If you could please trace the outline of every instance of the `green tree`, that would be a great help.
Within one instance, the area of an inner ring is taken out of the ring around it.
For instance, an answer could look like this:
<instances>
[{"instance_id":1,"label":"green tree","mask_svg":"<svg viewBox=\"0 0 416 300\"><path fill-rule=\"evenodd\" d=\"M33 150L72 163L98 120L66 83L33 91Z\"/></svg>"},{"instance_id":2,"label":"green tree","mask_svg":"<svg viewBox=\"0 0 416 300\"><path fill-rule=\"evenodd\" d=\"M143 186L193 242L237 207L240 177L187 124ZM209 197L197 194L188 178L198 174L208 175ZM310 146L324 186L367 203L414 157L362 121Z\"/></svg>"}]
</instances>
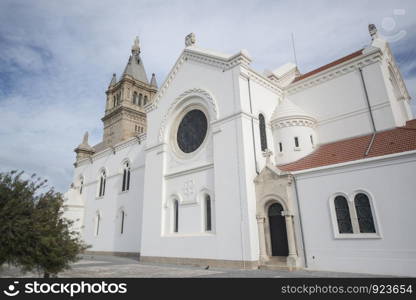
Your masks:
<instances>
[{"instance_id":1,"label":"green tree","mask_svg":"<svg viewBox=\"0 0 416 300\"><path fill-rule=\"evenodd\" d=\"M31 271L35 270L43 273L44 277L55 276L60 272L70 267L70 263L77 261L80 253L84 251L87 247L81 240L78 233L70 228L73 222L63 217L63 198L61 193L55 192L53 188L47 190L46 180L42 180L34 175L25 180L23 172L12 171L7 173L0 173L0 265L7 263L21 267L23 271Z\"/></svg>"}]
</instances>

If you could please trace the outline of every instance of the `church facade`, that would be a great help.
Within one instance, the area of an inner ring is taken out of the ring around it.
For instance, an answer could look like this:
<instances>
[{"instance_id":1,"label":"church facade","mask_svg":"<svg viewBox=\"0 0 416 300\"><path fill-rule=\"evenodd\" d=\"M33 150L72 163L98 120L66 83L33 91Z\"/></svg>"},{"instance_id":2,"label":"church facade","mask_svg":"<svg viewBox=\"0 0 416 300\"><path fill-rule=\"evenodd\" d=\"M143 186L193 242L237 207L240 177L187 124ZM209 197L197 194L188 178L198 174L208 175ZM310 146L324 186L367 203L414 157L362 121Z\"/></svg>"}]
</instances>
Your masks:
<instances>
[{"instance_id":1,"label":"church facade","mask_svg":"<svg viewBox=\"0 0 416 300\"><path fill-rule=\"evenodd\" d=\"M374 25L369 25L371 39L368 46L308 73L301 74L294 64L289 63L273 71L257 72L250 66L251 58L245 49L231 56L197 47L194 34L187 35L184 49L162 85L158 87L154 73L149 81L141 58L139 40L135 41L126 68L118 81L114 74L106 93L103 141L95 146L88 145L88 133L77 148L73 182L65 197L65 215L75 221L74 225L90 248L90 252L140 256L141 261L247 268L283 268L416 276L416 236L411 231L416 225L416 187L413 183L416 170L416 123L411 112L409 95L388 43L379 36Z\"/></svg>"}]
</instances>

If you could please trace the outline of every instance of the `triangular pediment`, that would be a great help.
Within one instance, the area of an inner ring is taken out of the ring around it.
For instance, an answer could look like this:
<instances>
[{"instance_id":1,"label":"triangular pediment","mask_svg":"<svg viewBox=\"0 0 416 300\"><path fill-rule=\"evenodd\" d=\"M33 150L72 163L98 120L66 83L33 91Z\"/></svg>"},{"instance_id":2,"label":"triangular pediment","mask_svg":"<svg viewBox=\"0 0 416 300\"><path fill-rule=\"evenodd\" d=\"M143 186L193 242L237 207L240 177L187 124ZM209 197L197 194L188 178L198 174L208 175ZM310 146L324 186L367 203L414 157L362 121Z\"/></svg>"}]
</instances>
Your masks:
<instances>
[{"instance_id":1,"label":"triangular pediment","mask_svg":"<svg viewBox=\"0 0 416 300\"><path fill-rule=\"evenodd\" d=\"M287 175L287 173L280 170L278 168L271 165L266 165L256 177L255 176L254 182L257 184L262 183L268 181L278 180L283 175Z\"/></svg>"}]
</instances>

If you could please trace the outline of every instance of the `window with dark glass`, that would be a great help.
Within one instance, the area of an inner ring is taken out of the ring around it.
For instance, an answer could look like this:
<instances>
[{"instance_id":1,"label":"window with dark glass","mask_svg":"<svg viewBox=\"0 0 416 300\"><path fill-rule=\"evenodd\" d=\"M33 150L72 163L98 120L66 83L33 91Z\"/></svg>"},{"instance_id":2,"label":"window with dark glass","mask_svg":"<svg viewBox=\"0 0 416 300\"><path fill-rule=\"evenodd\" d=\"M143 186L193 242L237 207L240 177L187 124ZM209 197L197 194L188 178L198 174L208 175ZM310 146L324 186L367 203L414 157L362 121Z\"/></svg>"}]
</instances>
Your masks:
<instances>
[{"instance_id":1,"label":"window with dark glass","mask_svg":"<svg viewBox=\"0 0 416 300\"><path fill-rule=\"evenodd\" d=\"M173 231L175 233L177 233L179 228L178 229L179 221L179 205L178 200L175 200L174 203L174 209L173 216L174 220L173 225L174 226Z\"/></svg>"},{"instance_id":2,"label":"window with dark glass","mask_svg":"<svg viewBox=\"0 0 416 300\"><path fill-rule=\"evenodd\" d=\"M179 125L177 132L177 142L178 146L182 151L186 153L190 153L198 149L203 142L206 136L208 126L208 122L206 116L201 110L195 109L186 113Z\"/></svg>"},{"instance_id":3,"label":"window with dark glass","mask_svg":"<svg viewBox=\"0 0 416 300\"><path fill-rule=\"evenodd\" d=\"M133 95L133 104L137 104L138 102L138 97L137 92L134 92Z\"/></svg>"},{"instance_id":4,"label":"window with dark glass","mask_svg":"<svg viewBox=\"0 0 416 300\"><path fill-rule=\"evenodd\" d=\"M281 142L279 142L279 151L282 152L283 151L283 147Z\"/></svg>"},{"instance_id":5,"label":"window with dark glass","mask_svg":"<svg viewBox=\"0 0 416 300\"><path fill-rule=\"evenodd\" d=\"M342 196L336 196L334 200L335 210L336 214L339 233L353 233L353 230L351 220L348 203L346 198Z\"/></svg>"},{"instance_id":6,"label":"window with dark glass","mask_svg":"<svg viewBox=\"0 0 416 300\"><path fill-rule=\"evenodd\" d=\"M145 94L144 98L144 102L143 105L146 105L148 100L148 98Z\"/></svg>"},{"instance_id":7,"label":"window with dark glass","mask_svg":"<svg viewBox=\"0 0 416 300\"><path fill-rule=\"evenodd\" d=\"M294 139L295 143L295 147L299 147L299 141L298 137L295 137Z\"/></svg>"},{"instance_id":8,"label":"window with dark glass","mask_svg":"<svg viewBox=\"0 0 416 300\"><path fill-rule=\"evenodd\" d=\"M141 106L142 106L142 99L143 95L141 93L139 94L138 105Z\"/></svg>"},{"instance_id":9,"label":"window with dark glass","mask_svg":"<svg viewBox=\"0 0 416 300\"><path fill-rule=\"evenodd\" d=\"M205 216L205 230L207 231L211 231L212 229L211 211L211 200L209 195L206 195L205 200L205 211L206 209Z\"/></svg>"},{"instance_id":10,"label":"window with dark glass","mask_svg":"<svg viewBox=\"0 0 416 300\"><path fill-rule=\"evenodd\" d=\"M104 196L105 192L106 178L106 176L105 172L102 172L100 176L99 194L99 198L100 197Z\"/></svg>"},{"instance_id":11,"label":"window with dark glass","mask_svg":"<svg viewBox=\"0 0 416 300\"><path fill-rule=\"evenodd\" d=\"M313 147L314 144L313 135L310 135L310 140Z\"/></svg>"},{"instance_id":12,"label":"window with dark glass","mask_svg":"<svg viewBox=\"0 0 416 300\"><path fill-rule=\"evenodd\" d=\"M99 233L100 221L100 215L99 212L96 216L96 235L97 237Z\"/></svg>"},{"instance_id":13,"label":"window with dark glass","mask_svg":"<svg viewBox=\"0 0 416 300\"><path fill-rule=\"evenodd\" d=\"M83 190L84 180L81 176L80 183L80 188L79 193L82 194Z\"/></svg>"},{"instance_id":14,"label":"window with dark glass","mask_svg":"<svg viewBox=\"0 0 416 300\"><path fill-rule=\"evenodd\" d=\"M267 149L267 139L266 128L265 119L263 114L259 114L259 124L260 136L261 146L261 150L264 151Z\"/></svg>"},{"instance_id":15,"label":"window with dark glass","mask_svg":"<svg viewBox=\"0 0 416 300\"><path fill-rule=\"evenodd\" d=\"M127 191L129 190L130 176L130 168L129 163L125 163L124 165L123 172L122 191Z\"/></svg>"},{"instance_id":16,"label":"window with dark glass","mask_svg":"<svg viewBox=\"0 0 416 300\"><path fill-rule=\"evenodd\" d=\"M355 196L354 202L360 231L362 233L376 233L374 221L370 204L370 201L367 195L363 193L360 193Z\"/></svg>"},{"instance_id":17,"label":"window with dark glass","mask_svg":"<svg viewBox=\"0 0 416 300\"><path fill-rule=\"evenodd\" d=\"M124 231L124 223L125 215L124 211L121 211L121 227L120 229L122 235Z\"/></svg>"}]
</instances>

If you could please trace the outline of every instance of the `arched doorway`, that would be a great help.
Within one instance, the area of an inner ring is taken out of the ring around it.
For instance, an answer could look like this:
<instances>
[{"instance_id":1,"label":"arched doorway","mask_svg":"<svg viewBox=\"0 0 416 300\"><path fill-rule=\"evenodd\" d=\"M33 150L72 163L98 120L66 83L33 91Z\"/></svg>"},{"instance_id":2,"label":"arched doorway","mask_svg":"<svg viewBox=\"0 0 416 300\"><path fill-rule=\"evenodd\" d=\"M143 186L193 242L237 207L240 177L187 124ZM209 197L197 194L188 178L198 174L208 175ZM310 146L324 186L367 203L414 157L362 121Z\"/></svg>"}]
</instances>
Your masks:
<instances>
[{"instance_id":1,"label":"arched doorway","mask_svg":"<svg viewBox=\"0 0 416 300\"><path fill-rule=\"evenodd\" d=\"M268 209L268 215L270 230L271 248L272 252L272 256L288 256L289 253L288 248L288 242L287 235L285 218L282 214L283 209L282 205L278 203L273 203Z\"/></svg>"}]
</instances>

